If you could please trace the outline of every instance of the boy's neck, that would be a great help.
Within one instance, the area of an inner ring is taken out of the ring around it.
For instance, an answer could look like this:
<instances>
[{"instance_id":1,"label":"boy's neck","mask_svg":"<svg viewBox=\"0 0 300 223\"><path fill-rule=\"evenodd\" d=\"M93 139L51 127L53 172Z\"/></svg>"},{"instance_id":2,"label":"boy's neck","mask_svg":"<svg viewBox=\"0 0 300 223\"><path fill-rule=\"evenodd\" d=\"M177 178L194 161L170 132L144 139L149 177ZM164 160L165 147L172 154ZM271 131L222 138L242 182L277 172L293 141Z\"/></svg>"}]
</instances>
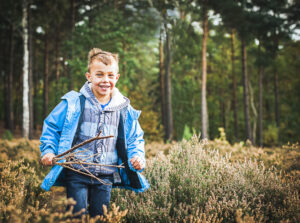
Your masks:
<instances>
[{"instance_id":1,"label":"boy's neck","mask_svg":"<svg viewBox=\"0 0 300 223\"><path fill-rule=\"evenodd\" d=\"M96 98L100 104L106 104L110 101L111 97L111 95L106 95L104 96L95 94L96 93L92 90L94 94Z\"/></svg>"}]
</instances>

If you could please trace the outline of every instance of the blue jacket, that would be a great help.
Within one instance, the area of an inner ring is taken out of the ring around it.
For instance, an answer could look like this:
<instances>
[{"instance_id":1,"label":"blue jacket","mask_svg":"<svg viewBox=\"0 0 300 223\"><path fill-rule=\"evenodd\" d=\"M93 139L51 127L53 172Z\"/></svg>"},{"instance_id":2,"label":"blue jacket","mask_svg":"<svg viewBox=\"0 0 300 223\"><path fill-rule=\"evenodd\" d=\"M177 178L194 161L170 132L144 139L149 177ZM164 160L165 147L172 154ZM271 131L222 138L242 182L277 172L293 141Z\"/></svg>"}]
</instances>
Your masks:
<instances>
[{"instance_id":1,"label":"blue jacket","mask_svg":"<svg viewBox=\"0 0 300 223\"><path fill-rule=\"evenodd\" d=\"M142 192L148 189L149 185L144 176L140 174L143 170L138 171L134 169L129 161L132 158L136 155L145 160L144 147L143 132L138 122L138 118L141 113L128 105L125 109L121 110L120 121L118 129L117 149L119 158L119 164L124 163L122 164L126 167L119 170L122 182L113 186L129 189L138 192ZM82 94L74 91L71 91L62 97L63 100L57 105L45 120L44 122L42 135L40 139L41 143L40 149L43 156L48 153L60 154L71 148L72 144L77 128L81 112L81 102ZM44 189L48 191L54 185L62 186L65 185L64 178L64 168L58 165L55 165L45 178L41 186ZM59 161L63 162L64 160Z\"/></svg>"}]
</instances>

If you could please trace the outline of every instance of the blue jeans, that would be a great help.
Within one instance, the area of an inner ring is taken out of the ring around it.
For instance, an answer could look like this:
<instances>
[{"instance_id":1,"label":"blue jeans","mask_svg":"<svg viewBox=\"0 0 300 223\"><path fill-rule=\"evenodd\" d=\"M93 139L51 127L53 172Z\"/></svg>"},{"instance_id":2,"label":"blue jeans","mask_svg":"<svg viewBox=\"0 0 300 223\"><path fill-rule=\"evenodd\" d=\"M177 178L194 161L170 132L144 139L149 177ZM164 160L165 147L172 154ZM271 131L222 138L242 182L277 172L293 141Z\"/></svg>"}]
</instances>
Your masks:
<instances>
[{"instance_id":1,"label":"blue jeans","mask_svg":"<svg viewBox=\"0 0 300 223\"><path fill-rule=\"evenodd\" d=\"M105 181L108 185L103 184L97 180L88 176L82 175L84 174L77 173L71 170L66 170L67 198L72 198L76 201L76 205L74 206L73 213L74 214L84 209L86 210L80 215L89 213L90 217L94 217L97 215L103 215L103 210L102 205L106 205L108 209L110 201L113 179L113 175L100 176L99 178Z\"/></svg>"}]
</instances>

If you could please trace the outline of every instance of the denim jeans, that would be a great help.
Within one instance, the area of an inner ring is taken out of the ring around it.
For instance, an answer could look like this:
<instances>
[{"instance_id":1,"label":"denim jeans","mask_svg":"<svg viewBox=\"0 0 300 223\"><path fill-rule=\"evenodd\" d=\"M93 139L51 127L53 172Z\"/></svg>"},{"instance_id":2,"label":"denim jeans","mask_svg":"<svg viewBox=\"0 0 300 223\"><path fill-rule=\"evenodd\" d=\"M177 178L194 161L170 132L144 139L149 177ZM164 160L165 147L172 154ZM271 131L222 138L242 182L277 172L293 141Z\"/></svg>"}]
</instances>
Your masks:
<instances>
[{"instance_id":1,"label":"denim jeans","mask_svg":"<svg viewBox=\"0 0 300 223\"><path fill-rule=\"evenodd\" d=\"M113 175L102 176L98 177L110 185L103 184L96 179L90 177L76 172L71 170L66 170L67 198L72 198L76 201L76 205L74 206L73 213L74 214L84 209L86 210L80 215L88 213L91 217L95 217L97 215L103 215L103 210L102 205L106 205L108 209L110 201L113 179Z\"/></svg>"}]
</instances>

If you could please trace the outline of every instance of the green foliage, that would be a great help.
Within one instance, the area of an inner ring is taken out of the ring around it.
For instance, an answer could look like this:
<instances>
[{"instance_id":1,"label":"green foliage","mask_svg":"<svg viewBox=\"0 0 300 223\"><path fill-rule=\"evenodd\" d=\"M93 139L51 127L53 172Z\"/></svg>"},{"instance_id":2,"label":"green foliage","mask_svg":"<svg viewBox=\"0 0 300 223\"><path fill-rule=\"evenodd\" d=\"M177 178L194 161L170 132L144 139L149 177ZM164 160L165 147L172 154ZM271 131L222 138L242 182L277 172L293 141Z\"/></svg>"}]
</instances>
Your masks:
<instances>
[{"instance_id":1,"label":"green foliage","mask_svg":"<svg viewBox=\"0 0 300 223\"><path fill-rule=\"evenodd\" d=\"M193 134L191 131L190 127L187 125L184 126L183 139L188 140L190 140L192 138Z\"/></svg>"},{"instance_id":2,"label":"green foliage","mask_svg":"<svg viewBox=\"0 0 300 223\"><path fill-rule=\"evenodd\" d=\"M268 129L264 131L264 145L270 146L271 145L277 145L278 143L278 135L279 131L278 131L279 129L274 125L270 125L266 128Z\"/></svg>"},{"instance_id":3,"label":"green foliage","mask_svg":"<svg viewBox=\"0 0 300 223\"><path fill-rule=\"evenodd\" d=\"M9 130L5 130L4 135L3 133L2 139L11 141L13 139L13 135L11 131Z\"/></svg>"}]
</instances>

